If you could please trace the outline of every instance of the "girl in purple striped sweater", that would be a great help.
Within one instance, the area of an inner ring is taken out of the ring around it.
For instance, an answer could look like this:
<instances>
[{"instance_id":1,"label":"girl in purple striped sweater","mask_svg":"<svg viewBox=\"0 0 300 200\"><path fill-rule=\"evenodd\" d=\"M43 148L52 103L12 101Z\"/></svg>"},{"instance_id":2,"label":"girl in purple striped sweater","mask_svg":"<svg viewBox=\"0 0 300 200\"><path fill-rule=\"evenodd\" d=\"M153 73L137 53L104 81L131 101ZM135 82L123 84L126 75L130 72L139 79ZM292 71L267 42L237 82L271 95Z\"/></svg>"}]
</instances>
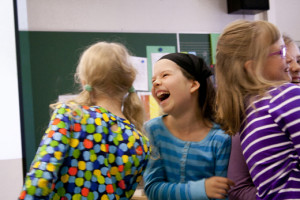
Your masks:
<instances>
[{"instance_id":1,"label":"girl in purple striped sweater","mask_svg":"<svg viewBox=\"0 0 300 200\"><path fill-rule=\"evenodd\" d=\"M300 152L300 87L290 83L289 67L286 63L286 48L279 30L271 23L264 21L251 21L240 20L234 22L227 26L221 35L218 42L216 60L217 100L218 120L225 132L233 135L239 131L243 153L252 179L257 190L256 199L300 199L300 162L299 158Z\"/></svg>"}]
</instances>

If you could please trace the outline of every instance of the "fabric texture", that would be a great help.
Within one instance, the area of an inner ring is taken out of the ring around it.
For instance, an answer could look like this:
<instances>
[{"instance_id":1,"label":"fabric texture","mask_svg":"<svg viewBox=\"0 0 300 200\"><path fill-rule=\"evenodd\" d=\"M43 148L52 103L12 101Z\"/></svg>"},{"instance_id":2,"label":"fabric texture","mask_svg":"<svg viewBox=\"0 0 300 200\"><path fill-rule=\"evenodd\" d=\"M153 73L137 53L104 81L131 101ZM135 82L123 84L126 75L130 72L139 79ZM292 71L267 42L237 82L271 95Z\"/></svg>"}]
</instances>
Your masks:
<instances>
[{"instance_id":1,"label":"fabric texture","mask_svg":"<svg viewBox=\"0 0 300 200\"><path fill-rule=\"evenodd\" d=\"M270 89L267 95L259 98L250 105L248 107L246 111L246 118L241 128L240 134L241 144L247 165L253 181L257 189L257 199L283 200L284 199L300 199L300 164L299 160L300 150L300 87L290 83L286 83L278 87Z\"/></svg>"},{"instance_id":2,"label":"fabric texture","mask_svg":"<svg viewBox=\"0 0 300 200\"><path fill-rule=\"evenodd\" d=\"M152 146L151 156L144 175L145 191L149 200L173 200L208 199L205 191L205 187L204 183L206 178L213 176L221 176L226 177L231 145L231 138L222 131L218 125L214 124L207 136L202 141L194 142L183 141L173 136L164 124L162 116L150 120L146 123L145 128Z\"/></svg>"},{"instance_id":3,"label":"fabric texture","mask_svg":"<svg viewBox=\"0 0 300 200\"><path fill-rule=\"evenodd\" d=\"M232 136L232 140L231 151L228 168L228 178L234 181L235 185L231 187L231 188L228 192L228 196L230 200L255 200L256 198L256 189L254 183L253 183L244 157L242 153L242 149L241 147L239 134L238 133L234 136Z\"/></svg>"},{"instance_id":4,"label":"fabric texture","mask_svg":"<svg viewBox=\"0 0 300 200\"><path fill-rule=\"evenodd\" d=\"M84 106L72 112L67 105L63 104L54 111L48 127L43 137L35 157L32 163L30 170L25 178L25 182L23 189L19 198L27 200L40 199L68 200L83 199L90 200L99 199L103 200L120 199L130 199L142 177L143 172L147 164L149 156L149 142L147 138L138 131L129 121L116 116L103 108L98 106L92 106L90 107Z\"/></svg>"}]
</instances>

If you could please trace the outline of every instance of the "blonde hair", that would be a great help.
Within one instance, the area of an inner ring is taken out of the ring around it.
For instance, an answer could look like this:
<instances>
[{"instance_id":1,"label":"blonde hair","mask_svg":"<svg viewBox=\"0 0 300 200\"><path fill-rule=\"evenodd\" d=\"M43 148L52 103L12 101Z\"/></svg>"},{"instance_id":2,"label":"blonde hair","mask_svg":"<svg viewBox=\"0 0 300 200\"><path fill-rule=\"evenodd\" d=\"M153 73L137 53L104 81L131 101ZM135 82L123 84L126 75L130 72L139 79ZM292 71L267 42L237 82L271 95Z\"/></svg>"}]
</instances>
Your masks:
<instances>
[{"instance_id":1,"label":"blonde hair","mask_svg":"<svg viewBox=\"0 0 300 200\"><path fill-rule=\"evenodd\" d=\"M124 115L129 121L135 125L138 130L142 130L144 119L144 112L143 105L136 92L128 92L132 85L136 77L136 71L130 61L130 56L126 47L119 43L98 42L88 47L81 55L75 74L75 81L80 84L84 83L92 88L90 91L83 87L81 92L73 99L68 102L74 102L81 106L83 105L90 106L95 105L96 100L104 96L113 98L123 103L123 109L122 111Z\"/></svg>"},{"instance_id":2,"label":"blonde hair","mask_svg":"<svg viewBox=\"0 0 300 200\"><path fill-rule=\"evenodd\" d=\"M283 34L283 37L282 35L285 45L287 46L292 43L296 43L295 42L292 38L285 34Z\"/></svg>"},{"instance_id":3,"label":"blonde hair","mask_svg":"<svg viewBox=\"0 0 300 200\"><path fill-rule=\"evenodd\" d=\"M217 44L216 61L216 82L217 86L216 103L216 118L218 123L220 123L222 128L230 135L236 134L239 130L241 123L245 116L245 101L250 101L252 96L261 95L270 87L281 82L267 81L262 74L265 62L269 53L269 48L280 39L281 35L278 29L272 24L266 21L256 21L238 20L228 25L220 36ZM245 69L245 64L248 63L251 65L251 72Z\"/></svg>"}]
</instances>

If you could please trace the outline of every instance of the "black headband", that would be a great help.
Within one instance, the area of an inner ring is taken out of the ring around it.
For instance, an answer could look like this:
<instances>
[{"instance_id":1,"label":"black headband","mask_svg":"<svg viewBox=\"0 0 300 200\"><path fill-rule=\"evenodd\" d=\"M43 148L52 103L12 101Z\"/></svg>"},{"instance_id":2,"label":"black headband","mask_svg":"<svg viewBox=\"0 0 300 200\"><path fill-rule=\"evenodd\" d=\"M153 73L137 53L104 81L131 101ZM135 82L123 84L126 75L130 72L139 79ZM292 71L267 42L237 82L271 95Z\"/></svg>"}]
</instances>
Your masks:
<instances>
[{"instance_id":1,"label":"black headband","mask_svg":"<svg viewBox=\"0 0 300 200\"><path fill-rule=\"evenodd\" d=\"M179 53L172 53L162 56L159 60L163 59L167 59L172 61L174 62L179 66L184 69L196 79L199 83L204 81L205 80L210 76L213 74L210 68L208 67L203 59L197 56L191 54Z\"/></svg>"}]
</instances>

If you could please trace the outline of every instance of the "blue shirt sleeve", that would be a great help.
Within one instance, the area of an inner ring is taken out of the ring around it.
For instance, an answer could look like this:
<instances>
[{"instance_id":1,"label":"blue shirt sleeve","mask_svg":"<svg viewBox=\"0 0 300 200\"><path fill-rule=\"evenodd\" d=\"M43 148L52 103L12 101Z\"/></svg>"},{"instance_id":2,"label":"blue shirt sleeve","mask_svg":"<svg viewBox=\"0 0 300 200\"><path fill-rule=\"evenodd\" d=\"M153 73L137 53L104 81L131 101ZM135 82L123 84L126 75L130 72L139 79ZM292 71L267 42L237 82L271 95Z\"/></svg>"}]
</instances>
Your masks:
<instances>
[{"instance_id":1,"label":"blue shirt sleeve","mask_svg":"<svg viewBox=\"0 0 300 200\"><path fill-rule=\"evenodd\" d=\"M227 134L223 143L219 148L217 152L215 162L216 160L215 176L218 176L227 177L227 174L229 161L231 150L231 136L230 138Z\"/></svg>"},{"instance_id":2,"label":"blue shirt sleeve","mask_svg":"<svg viewBox=\"0 0 300 200\"><path fill-rule=\"evenodd\" d=\"M205 178L197 181L189 181L186 183L171 183L166 181L164 174L164 168L161 159L157 158L152 158L149 162L144 175L145 188L144 188L149 200L181 200L185 199L186 200L199 199L208 200L205 190Z\"/></svg>"}]
</instances>

